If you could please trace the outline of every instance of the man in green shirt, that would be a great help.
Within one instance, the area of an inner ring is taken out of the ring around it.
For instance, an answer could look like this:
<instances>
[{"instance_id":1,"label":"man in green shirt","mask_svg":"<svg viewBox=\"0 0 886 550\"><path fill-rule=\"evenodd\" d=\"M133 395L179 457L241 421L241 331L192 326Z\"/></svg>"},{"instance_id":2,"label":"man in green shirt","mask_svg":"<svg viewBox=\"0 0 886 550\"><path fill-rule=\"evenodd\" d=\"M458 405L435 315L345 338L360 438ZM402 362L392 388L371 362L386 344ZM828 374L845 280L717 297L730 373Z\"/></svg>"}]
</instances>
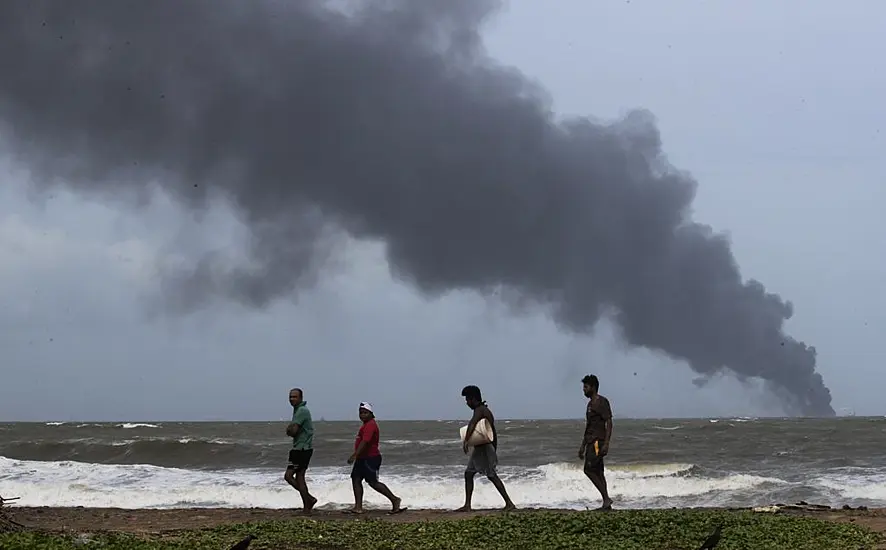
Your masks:
<instances>
[{"instance_id":1,"label":"man in green shirt","mask_svg":"<svg viewBox=\"0 0 886 550\"><path fill-rule=\"evenodd\" d=\"M312 444L314 431L310 412L303 398L303 391L299 388L295 388L289 391L289 401L293 408L292 421L287 425L286 435L293 438L293 447L289 452L289 463L284 476L285 480L300 493L303 503L304 514L310 514L318 500L309 493L305 478L305 473L309 465L313 452Z\"/></svg>"}]
</instances>

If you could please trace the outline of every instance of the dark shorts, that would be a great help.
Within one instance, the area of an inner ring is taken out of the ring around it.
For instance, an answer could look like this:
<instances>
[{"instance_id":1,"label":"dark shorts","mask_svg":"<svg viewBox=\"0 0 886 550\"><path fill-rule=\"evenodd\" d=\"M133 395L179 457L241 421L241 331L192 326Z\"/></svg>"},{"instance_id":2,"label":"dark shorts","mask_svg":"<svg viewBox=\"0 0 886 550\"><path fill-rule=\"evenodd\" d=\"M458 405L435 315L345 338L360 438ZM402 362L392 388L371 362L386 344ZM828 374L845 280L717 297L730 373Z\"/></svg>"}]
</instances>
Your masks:
<instances>
[{"instance_id":1,"label":"dark shorts","mask_svg":"<svg viewBox=\"0 0 886 550\"><path fill-rule=\"evenodd\" d=\"M494 445L490 443L488 444L480 445L473 448L464 474L472 476L478 474L485 475L488 479L493 479L497 477L497 466L498 464L497 451Z\"/></svg>"},{"instance_id":2,"label":"dark shorts","mask_svg":"<svg viewBox=\"0 0 886 550\"><path fill-rule=\"evenodd\" d=\"M293 449L289 451L288 461L290 461L286 470L301 471L307 470L313 453L313 449L301 450Z\"/></svg>"},{"instance_id":3,"label":"dark shorts","mask_svg":"<svg viewBox=\"0 0 886 550\"><path fill-rule=\"evenodd\" d=\"M604 457L599 456L599 450L603 443L603 441L593 441L588 444L585 450L585 459L584 468L586 472L588 471L598 473L603 473L604 469Z\"/></svg>"},{"instance_id":4,"label":"dark shorts","mask_svg":"<svg viewBox=\"0 0 886 550\"><path fill-rule=\"evenodd\" d=\"M358 459L354 462L351 474L351 479L362 481L364 480L369 483L374 483L378 481L378 477L382 461L382 455Z\"/></svg>"}]
</instances>

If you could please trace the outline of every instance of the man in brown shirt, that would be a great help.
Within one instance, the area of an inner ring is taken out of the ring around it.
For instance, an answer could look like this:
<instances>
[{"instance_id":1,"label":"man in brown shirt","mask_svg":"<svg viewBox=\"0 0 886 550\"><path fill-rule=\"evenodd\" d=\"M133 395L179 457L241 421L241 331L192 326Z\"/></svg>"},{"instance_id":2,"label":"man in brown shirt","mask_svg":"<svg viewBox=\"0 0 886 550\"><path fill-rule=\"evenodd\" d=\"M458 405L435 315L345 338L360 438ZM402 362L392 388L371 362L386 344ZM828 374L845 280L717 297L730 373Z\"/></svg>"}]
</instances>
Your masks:
<instances>
[{"instance_id":1,"label":"man in brown shirt","mask_svg":"<svg viewBox=\"0 0 886 550\"><path fill-rule=\"evenodd\" d=\"M582 380L584 394L588 399L586 411L586 426L581 446L578 455L580 459L584 459L584 472L601 494L603 501L600 509L607 510L612 509L612 501L609 497L604 472L604 465L603 458L608 454L613 425L611 407L607 398L599 394L599 381L596 375L586 375Z\"/></svg>"}]
</instances>

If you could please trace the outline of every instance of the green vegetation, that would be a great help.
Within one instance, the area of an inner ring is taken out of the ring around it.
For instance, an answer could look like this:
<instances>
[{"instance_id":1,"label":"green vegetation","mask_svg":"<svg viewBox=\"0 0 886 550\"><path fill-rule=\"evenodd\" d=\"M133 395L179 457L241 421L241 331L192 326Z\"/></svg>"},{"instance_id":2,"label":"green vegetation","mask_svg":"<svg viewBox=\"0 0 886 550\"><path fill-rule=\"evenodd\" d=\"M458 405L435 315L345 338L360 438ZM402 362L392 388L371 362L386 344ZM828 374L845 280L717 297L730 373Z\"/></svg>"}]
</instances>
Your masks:
<instances>
[{"instance_id":1,"label":"green vegetation","mask_svg":"<svg viewBox=\"0 0 886 550\"><path fill-rule=\"evenodd\" d=\"M652 511L578 512L519 512L506 515L492 515L463 519L405 522L365 519L349 521L300 519L224 526L211 529L176 532L155 536L142 536L113 533L92 534L88 543L76 536L47 533L9 533L0 535L0 548L5 550L28 549L55 550L65 548L147 550L163 548L225 550L250 533L257 536L249 549L334 550L457 549L556 550L560 549L603 550L696 550L718 524L723 526L722 539L716 550L801 550L832 550L873 548L880 536L856 525L827 522L809 518L742 512L682 510L656 510Z\"/></svg>"}]
</instances>

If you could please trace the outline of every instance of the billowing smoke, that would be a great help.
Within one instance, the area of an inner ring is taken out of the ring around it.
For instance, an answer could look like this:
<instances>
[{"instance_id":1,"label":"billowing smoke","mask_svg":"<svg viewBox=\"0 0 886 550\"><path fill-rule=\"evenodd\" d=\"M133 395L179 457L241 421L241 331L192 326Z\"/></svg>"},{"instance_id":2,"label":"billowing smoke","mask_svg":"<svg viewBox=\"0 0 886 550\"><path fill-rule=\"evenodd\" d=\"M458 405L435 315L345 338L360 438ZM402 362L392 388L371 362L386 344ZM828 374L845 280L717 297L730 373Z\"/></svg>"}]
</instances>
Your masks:
<instances>
[{"instance_id":1,"label":"billowing smoke","mask_svg":"<svg viewBox=\"0 0 886 550\"><path fill-rule=\"evenodd\" d=\"M483 51L478 28L496 6L481 0L414 0L366 2L346 13L315 0L273 1L80 0L0 2L0 129L5 150L31 171L34 186L64 185L85 194L116 195L146 192L157 185L189 207L204 208L207 197L222 196L236 208L252 234L249 265L232 266L206 258L174 286L191 309L221 295L260 308L311 283L343 234L385 242L392 271L424 294L466 289L515 297L547 310L562 328L586 332L603 316L613 319L627 342L683 359L704 377L726 369L741 378L761 378L782 397L788 411L805 415L833 416L830 394L817 371L814 349L783 334L793 306L755 281L743 281L726 238L689 219L696 181L666 162L653 116L638 110L609 125L582 118L556 121L544 92L517 71L496 64Z\"/></svg>"}]
</instances>

